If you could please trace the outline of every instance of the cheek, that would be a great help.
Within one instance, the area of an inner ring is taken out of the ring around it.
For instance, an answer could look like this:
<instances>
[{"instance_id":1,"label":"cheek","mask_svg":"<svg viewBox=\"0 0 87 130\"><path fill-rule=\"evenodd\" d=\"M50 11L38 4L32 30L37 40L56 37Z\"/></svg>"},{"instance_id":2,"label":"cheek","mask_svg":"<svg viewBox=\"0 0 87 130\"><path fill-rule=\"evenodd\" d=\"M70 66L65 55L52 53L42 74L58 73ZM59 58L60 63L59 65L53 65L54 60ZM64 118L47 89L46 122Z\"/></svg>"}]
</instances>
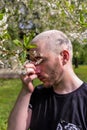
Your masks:
<instances>
[{"instance_id":1,"label":"cheek","mask_svg":"<svg viewBox=\"0 0 87 130\"><path fill-rule=\"evenodd\" d=\"M40 70L41 68L41 75L48 79L49 80L54 74L54 68L53 68L47 64L43 66L41 66Z\"/></svg>"},{"instance_id":2,"label":"cheek","mask_svg":"<svg viewBox=\"0 0 87 130\"><path fill-rule=\"evenodd\" d=\"M57 74L55 68L55 66L49 66L47 65L44 72L45 72L45 75L49 78L47 79L52 80L53 79L54 80Z\"/></svg>"},{"instance_id":3,"label":"cheek","mask_svg":"<svg viewBox=\"0 0 87 130\"><path fill-rule=\"evenodd\" d=\"M50 81L54 82L59 81L60 81L63 74L63 71L61 65L57 64L55 64L52 66L47 68L47 73Z\"/></svg>"}]
</instances>

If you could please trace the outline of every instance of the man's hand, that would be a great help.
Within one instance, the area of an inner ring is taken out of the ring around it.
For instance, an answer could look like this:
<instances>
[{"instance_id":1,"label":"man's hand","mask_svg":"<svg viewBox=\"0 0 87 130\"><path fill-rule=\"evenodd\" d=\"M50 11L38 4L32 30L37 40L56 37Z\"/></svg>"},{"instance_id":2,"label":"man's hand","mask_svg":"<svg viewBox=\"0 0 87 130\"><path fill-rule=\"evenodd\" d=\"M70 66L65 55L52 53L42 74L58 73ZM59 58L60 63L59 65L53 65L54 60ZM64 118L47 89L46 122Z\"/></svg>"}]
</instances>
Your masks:
<instances>
[{"instance_id":1,"label":"man's hand","mask_svg":"<svg viewBox=\"0 0 87 130\"><path fill-rule=\"evenodd\" d=\"M25 87L28 88L29 92L33 92L34 88L32 82L36 77L37 79L36 69L35 65L31 63L28 63L24 65L24 70L25 68L26 73L20 75L22 81Z\"/></svg>"}]
</instances>

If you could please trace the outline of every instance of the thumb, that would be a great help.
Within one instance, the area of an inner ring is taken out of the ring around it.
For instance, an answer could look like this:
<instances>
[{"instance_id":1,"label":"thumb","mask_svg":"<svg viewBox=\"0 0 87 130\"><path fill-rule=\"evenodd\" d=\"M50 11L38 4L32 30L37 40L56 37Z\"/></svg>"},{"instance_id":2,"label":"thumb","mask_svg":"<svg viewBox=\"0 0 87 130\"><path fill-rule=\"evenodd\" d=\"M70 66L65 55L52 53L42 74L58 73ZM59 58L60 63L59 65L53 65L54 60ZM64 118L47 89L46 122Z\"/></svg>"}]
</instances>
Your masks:
<instances>
[{"instance_id":1,"label":"thumb","mask_svg":"<svg viewBox=\"0 0 87 130\"><path fill-rule=\"evenodd\" d=\"M29 82L27 86L29 91L32 93L34 91L34 87L32 82Z\"/></svg>"}]
</instances>

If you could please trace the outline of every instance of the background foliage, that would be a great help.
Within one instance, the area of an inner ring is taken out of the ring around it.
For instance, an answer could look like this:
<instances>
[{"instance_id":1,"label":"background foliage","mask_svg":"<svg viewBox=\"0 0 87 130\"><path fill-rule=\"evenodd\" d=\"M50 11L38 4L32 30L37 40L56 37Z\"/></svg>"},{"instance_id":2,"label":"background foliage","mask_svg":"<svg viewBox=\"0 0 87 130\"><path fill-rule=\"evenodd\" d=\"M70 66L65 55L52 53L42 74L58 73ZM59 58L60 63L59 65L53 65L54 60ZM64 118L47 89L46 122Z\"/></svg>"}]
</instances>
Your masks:
<instances>
[{"instance_id":1,"label":"background foliage","mask_svg":"<svg viewBox=\"0 0 87 130\"><path fill-rule=\"evenodd\" d=\"M83 0L43 0L17 0L1 0L0 3L0 60L1 58L4 63L4 60L10 63L11 62L10 57L12 57L14 56L22 61L26 56L26 51L23 52L24 48L23 47L23 42L24 36L29 37L30 37L30 40L36 35L41 32L50 29L57 29L62 31L66 33L70 38L74 44L75 51L74 54L78 53L76 52L79 51L79 63L83 64L87 63L87 62L86 58L85 58L81 59L84 55L86 57L87 55L87 53L83 51L84 49L86 50L87 49L87 45L85 45L87 41L87 1ZM17 46L13 41L16 40L18 40L22 43ZM79 50L75 48L80 48L80 50ZM77 55L73 56L76 57L78 57Z\"/></svg>"}]
</instances>

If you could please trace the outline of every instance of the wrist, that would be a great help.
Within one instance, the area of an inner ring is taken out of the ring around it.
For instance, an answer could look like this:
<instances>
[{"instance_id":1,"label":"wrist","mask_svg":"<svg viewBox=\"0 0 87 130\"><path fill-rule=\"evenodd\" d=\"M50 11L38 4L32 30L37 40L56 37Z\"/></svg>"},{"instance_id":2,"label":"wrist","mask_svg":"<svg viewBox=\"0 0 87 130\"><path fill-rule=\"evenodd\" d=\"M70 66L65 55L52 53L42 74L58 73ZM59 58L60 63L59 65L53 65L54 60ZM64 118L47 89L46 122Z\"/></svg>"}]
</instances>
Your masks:
<instances>
[{"instance_id":1,"label":"wrist","mask_svg":"<svg viewBox=\"0 0 87 130\"><path fill-rule=\"evenodd\" d=\"M26 92L31 93L34 91L34 87L31 81L27 86L24 82L22 85L23 88Z\"/></svg>"}]
</instances>

